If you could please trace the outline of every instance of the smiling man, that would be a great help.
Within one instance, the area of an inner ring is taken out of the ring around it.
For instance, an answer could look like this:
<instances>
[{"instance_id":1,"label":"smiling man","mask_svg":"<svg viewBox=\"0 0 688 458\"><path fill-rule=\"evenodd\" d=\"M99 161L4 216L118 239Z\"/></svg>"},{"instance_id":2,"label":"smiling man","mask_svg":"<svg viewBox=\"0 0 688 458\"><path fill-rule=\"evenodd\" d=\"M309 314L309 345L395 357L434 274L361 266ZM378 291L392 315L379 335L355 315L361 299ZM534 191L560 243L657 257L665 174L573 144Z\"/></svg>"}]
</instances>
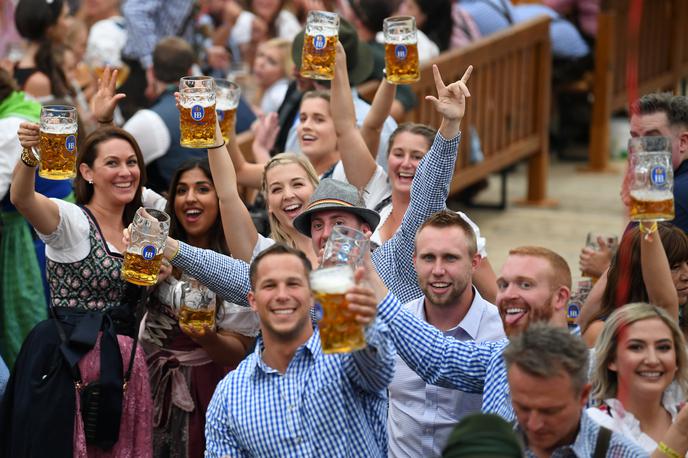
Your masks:
<instances>
[{"instance_id":1,"label":"smiling man","mask_svg":"<svg viewBox=\"0 0 688 458\"><path fill-rule=\"evenodd\" d=\"M251 265L249 302L260 318L261 336L257 342L255 352L220 382L208 408L206 418L206 457L289 456L326 456L379 457L386 455L387 439L385 420L387 407L386 389L394 370L393 348L386 336L386 327L375 320L376 303L397 300L378 283L371 288L358 285L349 290L346 297L360 324L365 326L367 348L346 354L323 354L319 333L311 324L310 313L313 303L309 281L310 263L302 252L277 243L259 254ZM357 271L357 280L364 280L372 268Z\"/></svg>"},{"instance_id":2,"label":"smiling man","mask_svg":"<svg viewBox=\"0 0 688 458\"><path fill-rule=\"evenodd\" d=\"M472 277L481 260L477 247L476 235L470 224L455 212L445 210L435 213L423 223L417 234L414 261L419 284L425 296L404 305L412 314L432 325L447 335L463 341L492 341L505 337L497 308L482 298L472 283ZM388 421L390 457L406 457L411 456L436 457L440 455L454 426L467 414L479 411L482 399L480 394L471 394L427 384L406 365L401 358L397 356L395 376L389 388L390 402Z\"/></svg>"},{"instance_id":3,"label":"smiling man","mask_svg":"<svg viewBox=\"0 0 688 458\"><path fill-rule=\"evenodd\" d=\"M378 315L387 325L398 354L410 368L427 383L470 393L482 394L482 411L497 414L511 422L515 417L511 402L504 361L502 354L509 343L507 339L486 343L466 342L448 336L402 307L386 305L379 308ZM534 322L547 322L565 329L566 325L565 309L570 295L571 275L566 261L551 250L541 247L528 246L511 250L498 278L497 303L506 334L510 338L516 336Z\"/></svg>"}]
</instances>

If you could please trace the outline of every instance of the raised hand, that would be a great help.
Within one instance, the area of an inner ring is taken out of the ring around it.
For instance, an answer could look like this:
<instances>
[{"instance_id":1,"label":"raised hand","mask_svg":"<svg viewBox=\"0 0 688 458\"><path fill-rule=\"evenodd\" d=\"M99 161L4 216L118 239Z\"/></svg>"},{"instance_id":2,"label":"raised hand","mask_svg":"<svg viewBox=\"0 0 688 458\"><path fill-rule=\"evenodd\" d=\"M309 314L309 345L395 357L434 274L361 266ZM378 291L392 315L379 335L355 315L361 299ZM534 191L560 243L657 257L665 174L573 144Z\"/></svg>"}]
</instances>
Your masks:
<instances>
[{"instance_id":1,"label":"raised hand","mask_svg":"<svg viewBox=\"0 0 688 458\"><path fill-rule=\"evenodd\" d=\"M273 147L280 129L278 116L276 112L270 112L270 113L258 115L258 119L252 127L254 138L252 146L255 159L257 163L264 163L270 160L270 152Z\"/></svg>"},{"instance_id":2,"label":"raised hand","mask_svg":"<svg viewBox=\"0 0 688 458\"><path fill-rule=\"evenodd\" d=\"M38 146L39 142L40 126L36 123L24 122L20 124L17 134L20 143L23 148L28 148Z\"/></svg>"},{"instance_id":3,"label":"raised hand","mask_svg":"<svg viewBox=\"0 0 688 458\"><path fill-rule=\"evenodd\" d=\"M470 95L467 84L474 67L469 66L460 80L446 86L443 81L437 65L433 65L433 73L437 91L437 97L431 96L426 96L426 99L432 102L436 110L448 121L461 121L465 113L466 100Z\"/></svg>"},{"instance_id":4,"label":"raised hand","mask_svg":"<svg viewBox=\"0 0 688 458\"><path fill-rule=\"evenodd\" d=\"M126 95L122 93L116 93L116 83L119 70L106 67L102 75L98 80L98 88L91 101L91 111L96 121L102 124L107 124L112 122L115 108L120 100L124 99Z\"/></svg>"}]
</instances>

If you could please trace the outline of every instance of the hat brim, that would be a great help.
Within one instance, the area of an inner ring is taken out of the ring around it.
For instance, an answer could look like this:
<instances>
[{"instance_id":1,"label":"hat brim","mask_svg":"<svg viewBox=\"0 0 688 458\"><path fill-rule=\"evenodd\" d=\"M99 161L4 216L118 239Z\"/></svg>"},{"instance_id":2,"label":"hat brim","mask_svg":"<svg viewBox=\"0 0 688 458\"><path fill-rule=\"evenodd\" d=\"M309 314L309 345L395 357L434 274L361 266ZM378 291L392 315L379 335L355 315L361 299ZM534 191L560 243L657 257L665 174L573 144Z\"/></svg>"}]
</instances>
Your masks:
<instances>
[{"instance_id":1,"label":"hat brim","mask_svg":"<svg viewBox=\"0 0 688 458\"><path fill-rule=\"evenodd\" d=\"M294 227L301 233L311 238L311 219L313 214L320 211L335 210L351 213L360 218L370 227L371 232L374 232L380 221L380 215L376 212L367 208L361 207L349 207L340 205L325 204L321 205L317 205L305 211L296 217L293 222Z\"/></svg>"},{"instance_id":2,"label":"hat brim","mask_svg":"<svg viewBox=\"0 0 688 458\"><path fill-rule=\"evenodd\" d=\"M373 73L374 65L374 60L372 50L368 44L359 40L357 46L355 62L351 62L347 67L351 66L354 68L348 68L348 73L350 84L354 86L358 85L368 80ZM296 35L293 41L292 48L292 59L297 69L300 71L303 47L304 35L303 30ZM351 56L347 56L347 62L354 58Z\"/></svg>"}]
</instances>

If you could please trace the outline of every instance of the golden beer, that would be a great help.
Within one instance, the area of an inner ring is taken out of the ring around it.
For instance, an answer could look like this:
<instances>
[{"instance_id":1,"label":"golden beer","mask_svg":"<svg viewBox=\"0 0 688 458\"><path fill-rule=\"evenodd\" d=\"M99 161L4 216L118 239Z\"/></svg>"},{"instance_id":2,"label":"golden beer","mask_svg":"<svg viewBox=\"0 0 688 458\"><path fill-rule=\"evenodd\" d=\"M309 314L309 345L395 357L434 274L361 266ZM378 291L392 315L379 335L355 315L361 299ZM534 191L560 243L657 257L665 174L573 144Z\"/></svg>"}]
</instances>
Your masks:
<instances>
[{"instance_id":1,"label":"golden beer","mask_svg":"<svg viewBox=\"0 0 688 458\"><path fill-rule=\"evenodd\" d=\"M322 310L322 318L318 323L323 353L340 353L354 351L365 347L366 343L362 325L355 320L355 314L348 310L348 303L345 297L347 291L354 285L353 270L349 265L340 265L332 267L322 268L311 273L311 287L315 301L319 304Z\"/></svg>"},{"instance_id":2,"label":"golden beer","mask_svg":"<svg viewBox=\"0 0 688 458\"><path fill-rule=\"evenodd\" d=\"M419 63L417 45L416 43L385 43L385 60L386 78L390 83L397 84L409 84L418 81L420 77Z\"/></svg>"},{"instance_id":3,"label":"golden beer","mask_svg":"<svg viewBox=\"0 0 688 458\"><path fill-rule=\"evenodd\" d=\"M218 118L223 137L225 142L229 142L231 136L234 131L235 122L236 116L236 108L223 110L218 108L217 113Z\"/></svg>"},{"instance_id":4,"label":"golden beer","mask_svg":"<svg viewBox=\"0 0 688 458\"><path fill-rule=\"evenodd\" d=\"M195 309L182 304L179 314L179 323L188 326L196 328L198 330L203 330L206 325L210 328L213 329L215 325L215 312L214 308L206 309Z\"/></svg>"},{"instance_id":5,"label":"golden beer","mask_svg":"<svg viewBox=\"0 0 688 458\"><path fill-rule=\"evenodd\" d=\"M215 103L209 104L194 103L187 106L182 105L180 108L180 123L181 135L180 144L185 147L192 148L206 148L216 144L215 137L216 112L215 107Z\"/></svg>"},{"instance_id":6,"label":"golden beer","mask_svg":"<svg viewBox=\"0 0 688 458\"><path fill-rule=\"evenodd\" d=\"M305 33L304 38L300 73L303 77L322 80L332 80L334 76L336 45L338 39L337 35L326 36L321 34L313 35Z\"/></svg>"},{"instance_id":7,"label":"golden beer","mask_svg":"<svg viewBox=\"0 0 688 458\"><path fill-rule=\"evenodd\" d=\"M630 206L630 219L636 221L643 221L647 220L654 221L662 221L673 220L675 215L674 210L674 201L672 192L648 190L633 190L630 194L631 201Z\"/></svg>"},{"instance_id":8,"label":"golden beer","mask_svg":"<svg viewBox=\"0 0 688 458\"><path fill-rule=\"evenodd\" d=\"M127 79L130 73L129 66L125 64L121 64L115 67L110 67L112 71L118 70L116 82L116 88L119 88ZM104 66L97 66L92 68L95 75L99 80L102 76L106 67Z\"/></svg>"},{"instance_id":9,"label":"golden beer","mask_svg":"<svg viewBox=\"0 0 688 458\"><path fill-rule=\"evenodd\" d=\"M76 174L77 139L76 124L68 132L60 129L40 130L39 144L40 156L40 163L39 176L46 178L59 180L73 178Z\"/></svg>"},{"instance_id":10,"label":"golden beer","mask_svg":"<svg viewBox=\"0 0 688 458\"><path fill-rule=\"evenodd\" d=\"M144 255L133 253L127 251L124 255L124 260L122 270L123 278L127 281L142 286L150 286L155 284L160 270L162 259L162 252L158 253L151 257ZM143 253L148 253L145 247Z\"/></svg>"}]
</instances>

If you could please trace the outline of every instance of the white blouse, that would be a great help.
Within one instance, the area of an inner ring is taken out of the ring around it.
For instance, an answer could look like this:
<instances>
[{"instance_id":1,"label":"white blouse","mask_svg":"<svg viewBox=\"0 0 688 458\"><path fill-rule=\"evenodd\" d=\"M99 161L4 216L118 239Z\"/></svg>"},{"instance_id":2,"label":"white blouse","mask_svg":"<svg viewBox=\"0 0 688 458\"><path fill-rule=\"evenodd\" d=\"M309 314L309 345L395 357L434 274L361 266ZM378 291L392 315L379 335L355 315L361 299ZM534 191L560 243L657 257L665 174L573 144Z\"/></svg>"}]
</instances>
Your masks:
<instances>
[{"instance_id":1,"label":"white blouse","mask_svg":"<svg viewBox=\"0 0 688 458\"><path fill-rule=\"evenodd\" d=\"M585 410L590 417L599 424L613 431L621 434L651 454L657 447L657 442L641 430L639 421L635 418L633 414L625 410L623 404L617 399L611 398L604 401L608 408L604 410L597 407L591 407ZM674 422L678 413L678 408L682 401L681 391L676 383L672 383L665 391L662 401L662 405L670 414Z\"/></svg>"},{"instance_id":2,"label":"white blouse","mask_svg":"<svg viewBox=\"0 0 688 458\"><path fill-rule=\"evenodd\" d=\"M36 231L41 240L46 244L45 252L47 257L55 262L66 263L81 261L87 257L91 249L89 234L90 225L87 217L79 206L61 199L51 198L52 201L58 205L60 220L56 229L50 234L43 234ZM165 198L151 190L144 188L142 195L143 206L164 210L166 202ZM113 253L119 253L116 247L106 241L109 250Z\"/></svg>"}]
</instances>

